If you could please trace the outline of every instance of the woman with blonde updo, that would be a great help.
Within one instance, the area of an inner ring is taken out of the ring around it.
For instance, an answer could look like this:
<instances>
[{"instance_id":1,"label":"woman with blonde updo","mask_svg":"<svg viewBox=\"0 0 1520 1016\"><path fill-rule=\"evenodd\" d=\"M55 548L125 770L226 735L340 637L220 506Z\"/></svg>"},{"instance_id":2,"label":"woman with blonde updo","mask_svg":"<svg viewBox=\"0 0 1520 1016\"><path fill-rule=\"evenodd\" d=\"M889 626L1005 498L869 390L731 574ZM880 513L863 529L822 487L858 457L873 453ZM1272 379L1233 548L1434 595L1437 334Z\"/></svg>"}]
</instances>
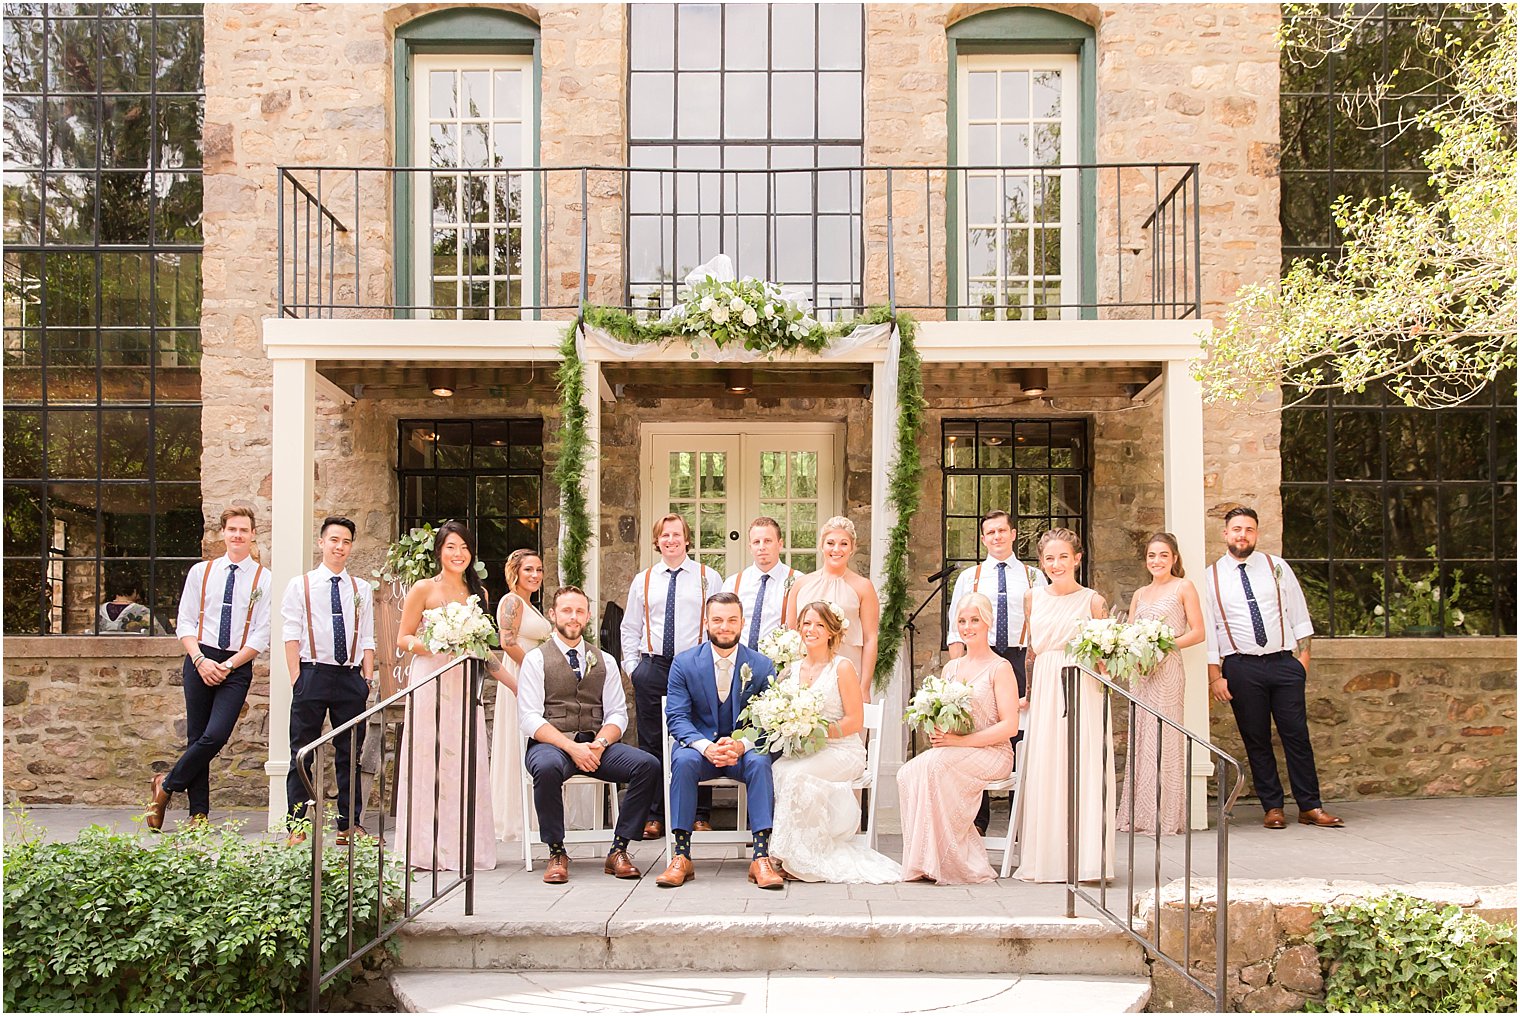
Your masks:
<instances>
[{"instance_id":1,"label":"woman with blonde updo","mask_svg":"<svg viewBox=\"0 0 1520 1016\"><path fill-rule=\"evenodd\" d=\"M1108 616L1104 597L1076 581L1082 555L1081 540L1069 529L1053 529L1043 534L1038 543L1040 564L1051 584L1025 593L1025 614L1029 628L1030 675L1029 746L1021 771L1020 865L1013 877L1035 882L1063 882L1067 879L1069 737L1062 669L1077 665L1067 646L1087 620ZM1078 843L1077 872L1080 882L1113 878L1116 797L1112 741L1107 736L1107 700L1096 680L1083 676L1078 685L1079 756L1076 760Z\"/></svg>"},{"instance_id":2,"label":"woman with blonde updo","mask_svg":"<svg viewBox=\"0 0 1520 1016\"><path fill-rule=\"evenodd\" d=\"M860 685L853 663L836 652L845 627L828 602L809 602L801 609L799 630L807 656L789 665L779 680L816 689L823 695L823 717L828 721L826 745L811 754L782 757L772 765L774 785L774 824L769 851L782 863L785 877L812 882L855 883L887 883L900 881L900 868L892 859L851 841L859 828L860 808L852 785L866 770L866 747L862 735L864 714Z\"/></svg>"},{"instance_id":3,"label":"woman with blonde updo","mask_svg":"<svg viewBox=\"0 0 1520 1016\"><path fill-rule=\"evenodd\" d=\"M846 622L837 652L850 662L859 678L863 701L869 701L876 661L880 608L878 596L870 580L851 569L849 564L857 543L855 524L845 516L833 516L825 522L819 533L820 567L797 581L790 590L785 606L784 625L799 631L800 605L822 602L836 606Z\"/></svg>"}]
</instances>

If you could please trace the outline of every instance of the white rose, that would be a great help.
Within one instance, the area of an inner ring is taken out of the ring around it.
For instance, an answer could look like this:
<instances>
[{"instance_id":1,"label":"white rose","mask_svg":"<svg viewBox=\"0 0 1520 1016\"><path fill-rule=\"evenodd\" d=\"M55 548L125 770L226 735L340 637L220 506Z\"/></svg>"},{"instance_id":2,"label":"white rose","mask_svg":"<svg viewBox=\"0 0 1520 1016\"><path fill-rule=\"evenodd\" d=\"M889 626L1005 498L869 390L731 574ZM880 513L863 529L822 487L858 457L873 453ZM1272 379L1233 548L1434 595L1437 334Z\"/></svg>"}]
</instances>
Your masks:
<instances>
[{"instance_id":1,"label":"white rose","mask_svg":"<svg viewBox=\"0 0 1520 1016\"><path fill-rule=\"evenodd\" d=\"M704 296L700 302L699 307L702 312L710 314L714 310L715 303L711 296Z\"/></svg>"},{"instance_id":2,"label":"white rose","mask_svg":"<svg viewBox=\"0 0 1520 1016\"><path fill-rule=\"evenodd\" d=\"M759 316L753 307L746 306L743 311L742 316L742 320L745 326L749 327L753 327L758 324Z\"/></svg>"},{"instance_id":3,"label":"white rose","mask_svg":"<svg viewBox=\"0 0 1520 1016\"><path fill-rule=\"evenodd\" d=\"M765 318L770 319L775 317L775 309L772 303L767 302L763 308L763 314Z\"/></svg>"},{"instance_id":4,"label":"white rose","mask_svg":"<svg viewBox=\"0 0 1520 1016\"><path fill-rule=\"evenodd\" d=\"M714 308L711 312L711 317L714 323L720 325L726 323L729 318L729 313L728 308L720 305Z\"/></svg>"},{"instance_id":5,"label":"white rose","mask_svg":"<svg viewBox=\"0 0 1520 1016\"><path fill-rule=\"evenodd\" d=\"M745 301L741 297L736 295L729 302L729 309L732 313L737 314L741 313L746 307Z\"/></svg>"},{"instance_id":6,"label":"white rose","mask_svg":"<svg viewBox=\"0 0 1520 1016\"><path fill-rule=\"evenodd\" d=\"M1373 612L1374 616L1382 617L1385 613L1385 609L1380 605L1374 606Z\"/></svg>"}]
</instances>

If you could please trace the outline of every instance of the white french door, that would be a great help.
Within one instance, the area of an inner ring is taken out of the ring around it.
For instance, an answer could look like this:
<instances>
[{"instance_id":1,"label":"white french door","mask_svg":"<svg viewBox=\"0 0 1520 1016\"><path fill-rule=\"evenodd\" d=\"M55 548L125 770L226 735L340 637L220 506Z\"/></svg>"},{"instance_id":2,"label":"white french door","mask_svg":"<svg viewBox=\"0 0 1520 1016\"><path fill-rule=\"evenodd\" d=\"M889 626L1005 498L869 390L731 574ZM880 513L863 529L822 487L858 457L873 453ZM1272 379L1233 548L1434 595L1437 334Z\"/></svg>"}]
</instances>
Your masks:
<instances>
[{"instance_id":1,"label":"white french door","mask_svg":"<svg viewBox=\"0 0 1520 1016\"><path fill-rule=\"evenodd\" d=\"M413 165L429 170L411 174L414 236L412 258L415 305L432 308L430 317L450 319L516 319L535 315L521 308L537 303L533 272L535 176L521 170L536 163L533 129L532 61L524 55L419 54L413 62Z\"/></svg>"},{"instance_id":2,"label":"white french door","mask_svg":"<svg viewBox=\"0 0 1520 1016\"><path fill-rule=\"evenodd\" d=\"M1080 316L1079 307L1058 307L1081 302L1080 170L1055 168L1080 162L1079 62L1075 55L972 54L958 60L958 165L970 167L959 175L958 213L961 262L960 305L982 320L1022 320Z\"/></svg>"},{"instance_id":3,"label":"white french door","mask_svg":"<svg viewBox=\"0 0 1520 1016\"><path fill-rule=\"evenodd\" d=\"M755 424L727 428L714 424L700 426L655 424L645 426L643 436L644 513L640 528L642 551L641 567L652 563L655 551L645 537L655 519L670 512L683 516L693 530L693 556L726 577L748 565L748 529L751 519L769 515L780 523L783 543L782 560L806 572L816 568L818 524L843 510L843 427L833 424Z\"/></svg>"}]
</instances>

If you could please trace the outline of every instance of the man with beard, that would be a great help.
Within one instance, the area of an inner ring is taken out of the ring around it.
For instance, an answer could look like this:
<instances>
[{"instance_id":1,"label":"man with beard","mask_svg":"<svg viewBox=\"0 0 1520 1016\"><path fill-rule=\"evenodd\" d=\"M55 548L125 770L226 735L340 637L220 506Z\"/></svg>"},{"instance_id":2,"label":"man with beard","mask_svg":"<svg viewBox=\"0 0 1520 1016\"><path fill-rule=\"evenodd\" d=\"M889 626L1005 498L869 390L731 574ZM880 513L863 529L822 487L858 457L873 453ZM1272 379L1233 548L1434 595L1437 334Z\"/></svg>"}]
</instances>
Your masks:
<instances>
[{"instance_id":1,"label":"man with beard","mask_svg":"<svg viewBox=\"0 0 1520 1016\"><path fill-rule=\"evenodd\" d=\"M743 631L743 609L738 595L725 591L709 596L706 606L706 642L677 656L670 670L666 715L670 736L676 743L671 756L670 817L674 841L670 865L655 881L662 888L679 887L694 876L691 854L691 834L696 817L698 783L720 777L738 780L746 785L749 824L755 849L748 876L760 889L782 889L783 877L769 852L773 805L771 758L732 736L738 718L753 696L766 690L775 670L767 657L740 644Z\"/></svg>"},{"instance_id":2,"label":"man with beard","mask_svg":"<svg viewBox=\"0 0 1520 1016\"><path fill-rule=\"evenodd\" d=\"M1323 810L1313 750L1308 732L1305 691L1313 627L1302 590L1291 568L1282 560L1257 551L1258 515L1252 508L1237 505L1226 513L1224 535L1228 553L1215 562L1207 572L1205 601L1214 613L1207 640L1211 697L1231 704L1250 764L1254 786L1265 813L1263 824L1267 829L1285 829L1284 797L1271 737L1274 721L1283 746L1291 787L1298 806L1298 823L1313 827L1341 827L1343 820Z\"/></svg>"},{"instance_id":3,"label":"man with beard","mask_svg":"<svg viewBox=\"0 0 1520 1016\"><path fill-rule=\"evenodd\" d=\"M524 764L532 779L541 841L547 845L550 855L543 882L558 885L569 881L569 856L565 849L563 783L578 772L611 783L629 784L603 871L620 879L638 879L641 874L628 855L629 842L640 837L650 806L661 791L662 765L652 755L620 742L628 717L621 673L611 655L585 644L581 636L590 616L588 596L576 586L562 586L553 594L549 618L555 630L550 640L525 654L520 668L517 689L520 729L531 737Z\"/></svg>"}]
</instances>

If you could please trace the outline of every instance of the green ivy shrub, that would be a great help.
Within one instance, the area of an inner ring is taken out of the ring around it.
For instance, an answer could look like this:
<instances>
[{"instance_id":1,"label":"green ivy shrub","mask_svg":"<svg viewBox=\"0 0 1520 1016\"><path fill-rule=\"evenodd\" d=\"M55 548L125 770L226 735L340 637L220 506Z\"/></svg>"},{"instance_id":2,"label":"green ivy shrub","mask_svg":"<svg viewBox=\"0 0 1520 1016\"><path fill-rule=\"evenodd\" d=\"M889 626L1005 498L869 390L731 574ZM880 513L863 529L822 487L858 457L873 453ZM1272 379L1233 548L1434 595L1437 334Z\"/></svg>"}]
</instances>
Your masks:
<instances>
[{"instance_id":1,"label":"green ivy shrub","mask_svg":"<svg viewBox=\"0 0 1520 1016\"><path fill-rule=\"evenodd\" d=\"M74 842L46 843L31 835L7 844L4 851L4 1008L9 1011L209 1011L260 1012L307 1009L311 851L268 840L247 840L233 828L202 826L143 840L97 827L83 831ZM348 888L347 850L328 849L324 855L323 967L345 955L345 910ZM380 893L376 852L354 852L355 944L373 938ZM385 898L387 921L400 909L402 889L387 864ZM340 992L350 979L346 973L333 981L328 991ZM374 966L385 958L378 949L366 962Z\"/></svg>"},{"instance_id":2,"label":"green ivy shrub","mask_svg":"<svg viewBox=\"0 0 1520 1016\"><path fill-rule=\"evenodd\" d=\"M1514 1012L1516 1007L1516 936L1514 924L1492 924L1453 905L1442 906L1399 893L1324 908L1309 937L1329 970L1323 1003L1310 1002L1311 1011L1344 1012Z\"/></svg>"}]
</instances>

